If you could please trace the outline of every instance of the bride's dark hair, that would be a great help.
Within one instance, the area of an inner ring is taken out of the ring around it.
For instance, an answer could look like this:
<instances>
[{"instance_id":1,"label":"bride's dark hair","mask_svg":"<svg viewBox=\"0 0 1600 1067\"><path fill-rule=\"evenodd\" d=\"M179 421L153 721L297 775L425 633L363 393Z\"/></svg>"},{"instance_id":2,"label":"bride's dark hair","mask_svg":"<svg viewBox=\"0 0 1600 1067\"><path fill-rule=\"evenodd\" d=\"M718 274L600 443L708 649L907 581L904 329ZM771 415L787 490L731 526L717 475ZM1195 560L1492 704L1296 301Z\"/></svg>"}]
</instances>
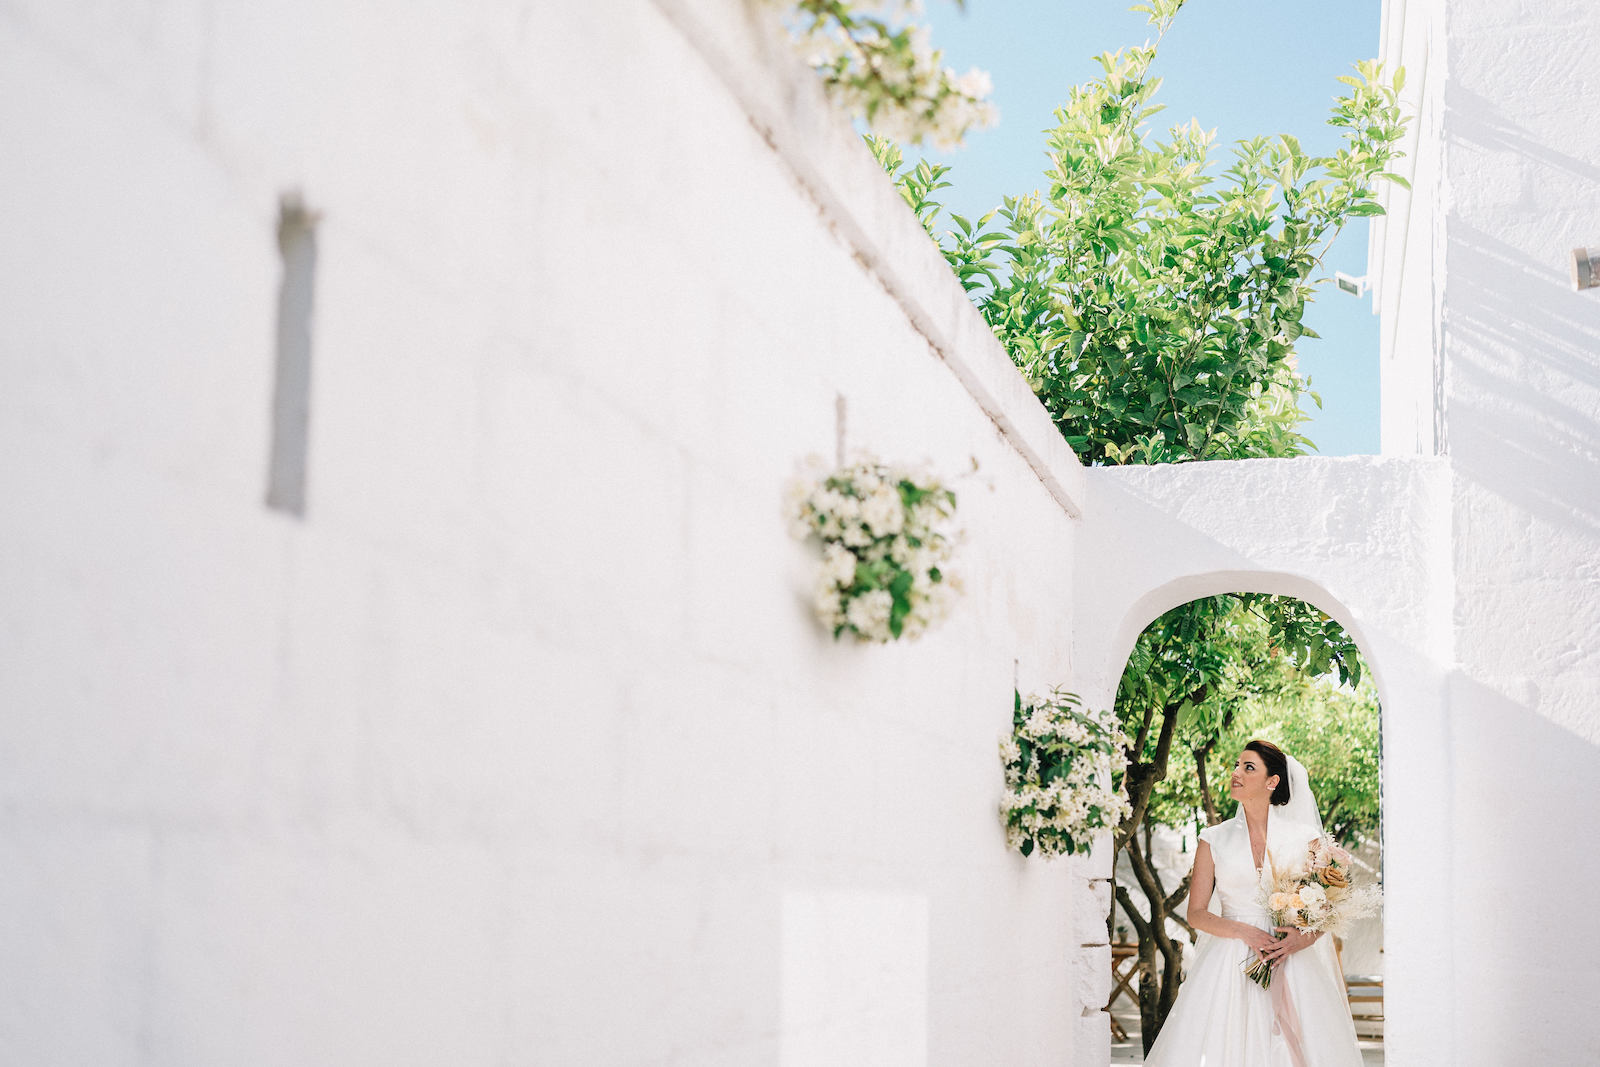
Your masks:
<instances>
[{"instance_id":1,"label":"bride's dark hair","mask_svg":"<svg viewBox=\"0 0 1600 1067\"><path fill-rule=\"evenodd\" d=\"M1260 755L1269 775L1277 775L1279 780L1270 798L1271 805L1285 805L1290 799L1290 791L1287 758L1279 747L1268 741L1258 739L1249 741L1244 747L1245 751L1254 751Z\"/></svg>"}]
</instances>

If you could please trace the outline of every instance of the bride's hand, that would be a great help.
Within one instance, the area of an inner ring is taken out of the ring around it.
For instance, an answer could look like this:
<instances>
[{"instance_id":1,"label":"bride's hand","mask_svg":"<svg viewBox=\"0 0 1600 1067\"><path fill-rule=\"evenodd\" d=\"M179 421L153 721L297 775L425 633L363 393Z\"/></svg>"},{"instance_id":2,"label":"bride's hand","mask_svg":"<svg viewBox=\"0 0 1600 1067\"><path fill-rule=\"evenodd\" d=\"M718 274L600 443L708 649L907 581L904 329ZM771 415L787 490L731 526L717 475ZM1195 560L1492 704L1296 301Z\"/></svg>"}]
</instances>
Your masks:
<instances>
[{"instance_id":1,"label":"bride's hand","mask_svg":"<svg viewBox=\"0 0 1600 1067\"><path fill-rule=\"evenodd\" d=\"M1249 925L1241 923L1239 939L1244 941L1247 946L1263 958L1269 958L1267 950L1279 944L1272 932Z\"/></svg>"},{"instance_id":2,"label":"bride's hand","mask_svg":"<svg viewBox=\"0 0 1600 1067\"><path fill-rule=\"evenodd\" d=\"M1287 957L1315 943L1318 935L1306 933L1293 926L1283 926L1276 929L1286 935L1280 940L1273 942L1272 946L1260 954L1276 968Z\"/></svg>"}]
</instances>

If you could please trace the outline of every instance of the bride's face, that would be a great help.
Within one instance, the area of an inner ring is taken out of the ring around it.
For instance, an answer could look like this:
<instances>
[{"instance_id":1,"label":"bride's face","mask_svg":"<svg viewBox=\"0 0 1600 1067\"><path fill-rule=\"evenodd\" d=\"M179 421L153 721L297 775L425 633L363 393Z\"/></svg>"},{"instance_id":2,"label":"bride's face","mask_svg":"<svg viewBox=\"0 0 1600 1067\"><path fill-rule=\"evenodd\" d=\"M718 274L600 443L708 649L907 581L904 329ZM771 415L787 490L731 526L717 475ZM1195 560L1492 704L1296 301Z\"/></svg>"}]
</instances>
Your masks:
<instances>
[{"instance_id":1,"label":"bride's face","mask_svg":"<svg viewBox=\"0 0 1600 1067\"><path fill-rule=\"evenodd\" d=\"M1230 780L1230 797L1241 801L1270 796L1278 781L1277 776L1269 776L1260 754L1251 748L1242 751L1236 761Z\"/></svg>"}]
</instances>

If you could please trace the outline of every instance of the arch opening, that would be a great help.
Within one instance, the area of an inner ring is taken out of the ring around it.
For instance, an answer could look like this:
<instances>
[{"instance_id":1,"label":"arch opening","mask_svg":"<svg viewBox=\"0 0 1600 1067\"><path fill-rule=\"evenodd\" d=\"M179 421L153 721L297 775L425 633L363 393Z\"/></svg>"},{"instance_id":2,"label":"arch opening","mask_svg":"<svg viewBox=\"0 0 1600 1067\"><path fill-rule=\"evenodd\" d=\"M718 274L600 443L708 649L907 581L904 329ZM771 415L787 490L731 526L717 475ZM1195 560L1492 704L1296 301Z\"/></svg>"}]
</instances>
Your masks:
<instances>
[{"instance_id":1,"label":"arch opening","mask_svg":"<svg viewBox=\"0 0 1600 1067\"><path fill-rule=\"evenodd\" d=\"M1273 741L1306 763L1328 833L1352 849L1357 878L1379 885L1382 880L1382 679L1369 642L1349 608L1317 583L1291 573L1230 571L1185 576L1148 591L1129 607L1107 645L1116 672L1106 675L1134 757L1123 785L1135 814L1117 833L1110 925L1115 955L1137 957L1139 979L1113 992L1113 1041L1130 1051L1148 1047L1174 1008L1186 966L1193 963L1199 933L1185 918L1198 831L1230 820L1236 811L1227 784L1234 754L1253 736ZM1327 955L1327 966L1354 983L1346 1002L1368 1063L1382 1063L1382 911L1352 927L1346 940ZM1119 1016L1115 1008L1122 993L1126 1010Z\"/></svg>"},{"instance_id":2,"label":"arch opening","mask_svg":"<svg viewBox=\"0 0 1600 1067\"><path fill-rule=\"evenodd\" d=\"M1139 635L1153 622L1174 608L1199 599L1233 593L1245 593L1293 597L1316 608L1340 624L1356 644L1377 689L1381 706L1388 706L1384 666L1375 655L1375 645L1349 606L1318 582L1292 572L1265 570L1206 571L1173 579L1137 597L1120 619L1107 646L1106 664L1111 669L1095 672L1100 679L1103 692L1092 694L1105 702L1114 698L1115 689Z\"/></svg>"}]
</instances>

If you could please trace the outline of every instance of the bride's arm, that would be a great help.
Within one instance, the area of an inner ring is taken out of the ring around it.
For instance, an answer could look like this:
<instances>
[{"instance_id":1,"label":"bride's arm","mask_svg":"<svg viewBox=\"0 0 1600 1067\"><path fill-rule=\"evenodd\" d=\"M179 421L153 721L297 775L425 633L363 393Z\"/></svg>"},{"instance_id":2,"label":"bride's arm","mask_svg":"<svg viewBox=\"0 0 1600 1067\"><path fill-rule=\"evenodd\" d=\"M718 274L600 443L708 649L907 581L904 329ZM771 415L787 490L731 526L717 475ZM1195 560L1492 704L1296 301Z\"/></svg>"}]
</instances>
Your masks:
<instances>
[{"instance_id":1,"label":"bride's arm","mask_svg":"<svg viewBox=\"0 0 1600 1067\"><path fill-rule=\"evenodd\" d=\"M1261 951L1273 945L1275 940L1272 934L1249 924L1227 919L1208 910L1215 883L1215 869L1209 843L1202 840L1197 843L1186 916L1191 927L1220 937L1243 941L1252 948Z\"/></svg>"}]
</instances>

